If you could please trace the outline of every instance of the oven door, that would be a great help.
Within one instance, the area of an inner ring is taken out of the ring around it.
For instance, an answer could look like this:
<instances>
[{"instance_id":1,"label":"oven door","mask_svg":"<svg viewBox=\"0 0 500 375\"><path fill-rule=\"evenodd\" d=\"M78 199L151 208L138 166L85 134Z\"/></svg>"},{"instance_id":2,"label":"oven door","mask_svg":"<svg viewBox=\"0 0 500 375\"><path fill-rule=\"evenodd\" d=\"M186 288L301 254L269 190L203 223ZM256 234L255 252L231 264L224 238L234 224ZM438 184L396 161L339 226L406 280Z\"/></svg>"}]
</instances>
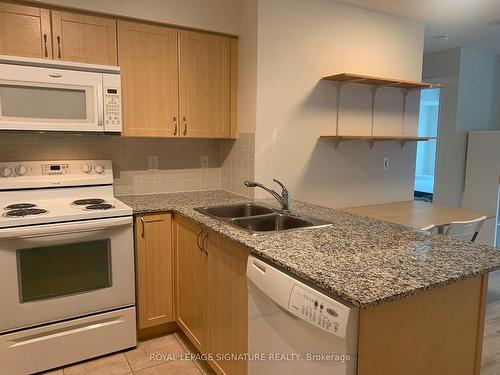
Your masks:
<instances>
[{"instance_id":1,"label":"oven door","mask_svg":"<svg viewBox=\"0 0 500 375\"><path fill-rule=\"evenodd\" d=\"M103 89L102 74L98 73L5 64L0 64L0 129L9 130L35 130L58 131L103 131Z\"/></svg>"},{"instance_id":2,"label":"oven door","mask_svg":"<svg viewBox=\"0 0 500 375\"><path fill-rule=\"evenodd\" d=\"M133 234L131 217L116 218L12 228L0 231L0 332L4 332L41 324L134 305L135 296Z\"/></svg>"}]
</instances>

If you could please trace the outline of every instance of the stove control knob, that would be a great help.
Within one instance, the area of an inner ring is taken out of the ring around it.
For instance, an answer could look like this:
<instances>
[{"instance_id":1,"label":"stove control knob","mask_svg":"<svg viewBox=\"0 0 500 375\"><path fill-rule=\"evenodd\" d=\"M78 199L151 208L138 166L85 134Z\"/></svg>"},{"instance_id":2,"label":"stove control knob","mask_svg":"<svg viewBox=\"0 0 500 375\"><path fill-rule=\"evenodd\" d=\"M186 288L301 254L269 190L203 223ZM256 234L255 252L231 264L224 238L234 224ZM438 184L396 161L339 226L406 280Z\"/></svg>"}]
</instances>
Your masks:
<instances>
[{"instance_id":1,"label":"stove control knob","mask_svg":"<svg viewBox=\"0 0 500 375\"><path fill-rule=\"evenodd\" d=\"M16 170L17 175L22 176L26 174L28 170L26 166L24 165L20 165L16 168L15 172Z\"/></svg>"},{"instance_id":2,"label":"stove control knob","mask_svg":"<svg viewBox=\"0 0 500 375\"><path fill-rule=\"evenodd\" d=\"M88 164L83 164L82 167L82 171L87 174L91 172L92 168L92 166Z\"/></svg>"},{"instance_id":3,"label":"stove control knob","mask_svg":"<svg viewBox=\"0 0 500 375\"><path fill-rule=\"evenodd\" d=\"M12 174L12 169L9 167L4 167L0 169L0 175L3 177L10 177Z\"/></svg>"},{"instance_id":4,"label":"stove control knob","mask_svg":"<svg viewBox=\"0 0 500 375\"><path fill-rule=\"evenodd\" d=\"M100 174L104 173L105 169L105 167L101 164L97 164L94 168L96 173Z\"/></svg>"}]
</instances>

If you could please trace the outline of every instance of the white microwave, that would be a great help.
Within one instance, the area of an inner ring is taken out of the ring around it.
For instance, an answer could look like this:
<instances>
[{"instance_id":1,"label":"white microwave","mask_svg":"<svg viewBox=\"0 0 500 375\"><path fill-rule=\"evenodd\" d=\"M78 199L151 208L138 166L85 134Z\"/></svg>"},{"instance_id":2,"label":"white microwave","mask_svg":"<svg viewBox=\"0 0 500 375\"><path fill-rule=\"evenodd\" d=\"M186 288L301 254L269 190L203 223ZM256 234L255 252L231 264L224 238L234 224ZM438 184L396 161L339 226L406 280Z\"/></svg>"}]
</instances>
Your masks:
<instances>
[{"instance_id":1,"label":"white microwave","mask_svg":"<svg viewBox=\"0 0 500 375\"><path fill-rule=\"evenodd\" d=\"M92 132L122 132L120 67L52 61L4 56L0 56L0 130Z\"/></svg>"}]
</instances>

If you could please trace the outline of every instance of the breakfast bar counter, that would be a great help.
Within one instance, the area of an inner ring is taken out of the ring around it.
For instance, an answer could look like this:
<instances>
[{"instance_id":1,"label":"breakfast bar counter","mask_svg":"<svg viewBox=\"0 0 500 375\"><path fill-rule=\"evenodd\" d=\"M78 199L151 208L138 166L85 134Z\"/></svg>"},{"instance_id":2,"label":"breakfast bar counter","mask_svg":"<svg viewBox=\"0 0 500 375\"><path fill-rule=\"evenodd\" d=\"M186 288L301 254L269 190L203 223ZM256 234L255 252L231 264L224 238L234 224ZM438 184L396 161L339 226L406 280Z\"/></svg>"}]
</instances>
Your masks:
<instances>
[{"instance_id":1,"label":"breakfast bar counter","mask_svg":"<svg viewBox=\"0 0 500 375\"><path fill-rule=\"evenodd\" d=\"M135 214L162 212L174 212L194 221L249 250L252 254L315 287L324 292L360 308L369 308L427 290L482 275L500 268L500 253L491 247L452 239L442 235L423 233L405 226L294 200L291 208L298 213L318 218L333 223L329 227L299 230L276 233L253 235L196 211L195 207L247 202L252 200L226 191L201 191L196 192L123 196L117 198L134 209ZM276 207L274 199L267 199L259 202Z\"/></svg>"}]
</instances>

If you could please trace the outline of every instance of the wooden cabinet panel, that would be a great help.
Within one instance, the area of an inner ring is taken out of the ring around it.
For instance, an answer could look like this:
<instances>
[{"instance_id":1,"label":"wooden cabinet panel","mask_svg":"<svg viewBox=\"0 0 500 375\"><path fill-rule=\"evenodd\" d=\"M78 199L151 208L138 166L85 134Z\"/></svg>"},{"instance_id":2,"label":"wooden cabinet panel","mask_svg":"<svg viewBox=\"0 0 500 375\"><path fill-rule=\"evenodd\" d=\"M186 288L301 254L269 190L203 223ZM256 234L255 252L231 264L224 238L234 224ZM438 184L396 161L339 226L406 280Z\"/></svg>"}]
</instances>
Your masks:
<instances>
[{"instance_id":1,"label":"wooden cabinet panel","mask_svg":"<svg viewBox=\"0 0 500 375\"><path fill-rule=\"evenodd\" d=\"M177 127L178 115L178 63L177 30L171 28L132 22L118 21L118 60L121 68L123 112L123 135L130 136L138 136L169 137L178 136L179 132Z\"/></svg>"},{"instance_id":2,"label":"wooden cabinet panel","mask_svg":"<svg viewBox=\"0 0 500 375\"><path fill-rule=\"evenodd\" d=\"M222 138L230 136L231 78L231 38L212 34L181 30L179 34L180 56L180 83L179 87L181 124L181 136L194 137L207 137Z\"/></svg>"},{"instance_id":3,"label":"wooden cabinet panel","mask_svg":"<svg viewBox=\"0 0 500 375\"><path fill-rule=\"evenodd\" d=\"M173 274L172 227L171 214L156 214L136 217L135 221L137 292L138 322L139 330L169 322L174 321L173 296Z\"/></svg>"},{"instance_id":4,"label":"wooden cabinet panel","mask_svg":"<svg viewBox=\"0 0 500 375\"><path fill-rule=\"evenodd\" d=\"M55 59L86 63L109 65L117 65L116 20L111 18L61 11L52 11L52 33Z\"/></svg>"},{"instance_id":5,"label":"wooden cabinet panel","mask_svg":"<svg viewBox=\"0 0 500 375\"><path fill-rule=\"evenodd\" d=\"M52 58L51 30L50 29L50 13L48 9L8 3L0 3L0 54L37 58Z\"/></svg>"},{"instance_id":6,"label":"wooden cabinet panel","mask_svg":"<svg viewBox=\"0 0 500 375\"><path fill-rule=\"evenodd\" d=\"M202 231L199 225L183 218L177 216L174 225L175 231L176 287L176 321L181 328L200 352L205 352L205 297L206 279L205 275L206 257L204 253L198 246L198 236Z\"/></svg>"},{"instance_id":7,"label":"wooden cabinet panel","mask_svg":"<svg viewBox=\"0 0 500 375\"><path fill-rule=\"evenodd\" d=\"M455 375L460 374L479 375L481 360L481 349L483 338L484 311L488 276L483 275L410 296L406 298L367 309L360 310L358 361L358 375L419 375L424 374Z\"/></svg>"},{"instance_id":8,"label":"wooden cabinet panel","mask_svg":"<svg viewBox=\"0 0 500 375\"><path fill-rule=\"evenodd\" d=\"M204 244L207 254L207 338L206 351L214 356L215 360L209 364L221 374L246 374L246 361L226 361L218 360L217 354L242 354L247 353L247 291L246 268L248 253L245 249L210 232Z\"/></svg>"}]
</instances>

